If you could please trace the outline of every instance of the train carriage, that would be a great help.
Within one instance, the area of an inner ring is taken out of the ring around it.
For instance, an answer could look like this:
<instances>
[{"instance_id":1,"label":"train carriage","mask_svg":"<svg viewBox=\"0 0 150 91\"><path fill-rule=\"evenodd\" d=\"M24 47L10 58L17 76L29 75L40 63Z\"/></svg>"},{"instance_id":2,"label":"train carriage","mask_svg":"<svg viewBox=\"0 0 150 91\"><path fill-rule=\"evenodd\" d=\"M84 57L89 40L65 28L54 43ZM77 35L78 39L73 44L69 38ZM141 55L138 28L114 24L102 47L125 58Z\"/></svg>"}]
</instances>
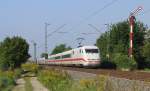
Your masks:
<instances>
[{"instance_id":1,"label":"train carriage","mask_svg":"<svg viewBox=\"0 0 150 91\"><path fill-rule=\"evenodd\" d=\"M64 52L53 55L49 55L48 57L48 61L47 59L46 64L60 65L75 66L85 66L89 67L90 66L94 67L99 65L100 64L100 60L99 53L100 53L97 47L95 46L85 46L77 48Z\"/></svg>"}]
</instances>

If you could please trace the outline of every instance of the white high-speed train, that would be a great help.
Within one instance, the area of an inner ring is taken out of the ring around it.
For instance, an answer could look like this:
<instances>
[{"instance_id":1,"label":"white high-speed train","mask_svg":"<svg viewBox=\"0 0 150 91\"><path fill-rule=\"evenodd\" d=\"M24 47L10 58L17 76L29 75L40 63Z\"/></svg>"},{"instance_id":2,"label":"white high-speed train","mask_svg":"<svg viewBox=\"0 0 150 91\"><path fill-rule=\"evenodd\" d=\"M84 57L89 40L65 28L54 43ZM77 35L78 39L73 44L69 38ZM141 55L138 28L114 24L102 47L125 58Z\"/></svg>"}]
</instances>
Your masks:
<instances>
[{"instance_id":1,"label":"white high-speed train","mask_svg":"<svg viewBox=\"0 0 150 91\"><path fill-rule=\"evenodd\" d=\"M47 60L44 62L45 64L58 65L74 66L82 66L86 67L84 66L91 67L91 66L94 67L99 66L100 62L100 58L99 54L100 52L98 48L99 47L93 46L84 46L77 48L64 52L53 55L49 55Z\"/></svg>"}]
</instances>

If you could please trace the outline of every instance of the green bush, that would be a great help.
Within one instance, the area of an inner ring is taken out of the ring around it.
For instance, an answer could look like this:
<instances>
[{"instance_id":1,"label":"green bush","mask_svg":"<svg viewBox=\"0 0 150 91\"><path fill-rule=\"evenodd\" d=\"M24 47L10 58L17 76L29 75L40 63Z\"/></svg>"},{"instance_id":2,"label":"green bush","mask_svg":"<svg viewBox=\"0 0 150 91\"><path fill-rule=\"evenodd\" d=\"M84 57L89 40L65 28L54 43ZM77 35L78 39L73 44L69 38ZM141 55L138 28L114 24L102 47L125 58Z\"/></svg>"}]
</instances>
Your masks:
<instances>
[{"instance_id":1,"label":"green bush","mask_svg":"<svg viewBox=\"0 0 150 91\"><path fill-rule=\"evenodd\" d=\"M0 71L0 91L11 91L11 89L15 84L14 76L14 72L12 71L8 71L4 72Z\"/></svg>"},{"instance_id":2,"label":"green bush","mask_svg":"<svg viewBox=\"0 0 150 91\"><path fill-rule=\"evenodd\" d=\"M36 64L22 64L21 67L24 71L29 71L30 72L37 73L39 66Z\"/></svg>"},{"instance_id":3,"label":"green bush","mask_svg":"<svg viewBox=\"0 0 150 91\"><path fill-rule=\"evenodd\" d=\"M115 54L113 58L113 62L116 64L117 68L122 70L127 69L128 70L132 70L137 68L137 64L135 60L134 59L133 57L132 59L127 56L129 55L125 55L118 53L116 54Z\"/></svg>"},{"instance_id":4,"label":"green bush","mask_svg":"<svg viewBox=\"0 0 150 91\"><path fill-rule=\"evenodd\" d=\"M29 45L26 41L26 40L20 37L16 36L12 37L8 37L4 39L5 40L1 42L0 45L0 65L1 63L0 67L1 66L0 68L7 69L14 69L20 67L22 63L25 63L30 56L28 53L29 47Z\"/></svg>"},{"instance_id":5,"label":"green bush","mask_svg":"<svg viewBox=\"0 0 150 91\"><path fill-rule=\"evenodd\" d=\"M23 73L23 70L18 68L19 69L15 69L14 71L15 75L14 73L15 80L16 79L20 78L22 73Z\"/></svg>"},{"instance_id":6,"label":"green bush","mask_svg":"<svg viewBox=\"0 0 150 91\"><path fill-rule=\"evenodd\" d=\"M116 65L113 61L103 60L102 62L101 60L100 68L109 69L116 69Z\"/></svg>"},{"instance_id":7,"label":"green bush","mask_svg":"<svg viewBox=\"0 0 150 91\"><path fill-rule=\"evenodd\" d=\"M42 70L38 72L38 78L40 82L44 84L44 86L45 86L51 91L69 91L68 88L71 83L70 76L65 72L63 72L59 70Z\"/></svg>"},{"instance_id":8,"label":"green bush","mask_svg":"<svg viewBox=\"0 0 150 91\"><path fill-rule=\"evenodd\" d=\"M145 59L145 66L144 64L145 67L143 68L147 68L150 69L150 42L146 42L143 47L142 53Z\"/></svg>"}]
</instances>

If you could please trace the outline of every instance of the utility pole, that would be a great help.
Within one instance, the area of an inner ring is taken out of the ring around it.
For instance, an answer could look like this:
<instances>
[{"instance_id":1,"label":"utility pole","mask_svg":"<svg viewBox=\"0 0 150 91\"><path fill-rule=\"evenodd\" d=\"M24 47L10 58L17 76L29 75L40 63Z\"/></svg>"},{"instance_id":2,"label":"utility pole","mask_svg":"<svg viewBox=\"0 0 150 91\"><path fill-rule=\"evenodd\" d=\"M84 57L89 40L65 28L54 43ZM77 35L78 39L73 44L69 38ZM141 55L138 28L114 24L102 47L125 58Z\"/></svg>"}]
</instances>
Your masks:
<instances>
[{"instance_id":1,"label":"utility pole","mask_svg":"<svg viewBox=\"0 0 150 91\"><path fill-rule=\"evenodd\" d=\"M45 24L45 52L47 56L48 52L48 50L47 52L48 48L47 43L48 45L47 40L47 29L50 24L46 23Z\"/></svg>"},{"instance_id":2,"label":"utility pole","mask_svg":"<svg viewBox=\"0 0 150 91\"><path fill-rule=\"evenodd\" d=\"M33 46L34 44L34 59L36 62L37 65L37 61L36 52L36 45L37 45L34 41Z\"/></svg>"},{"instance_id":3,"label":"utility pole","mask_svg":"<svg viewBox=\"0 0 150 91\"><path fill-rule=\"evenodd\" d=\"M107 32L108 30L107 35L108 39L107 40L107 52L106 56L109 60L109 55L110 57L109 53L110 43L110 33L109 28L110 30L110 25L109 24L105 24L107 27Z\"/></svg>"},{"instance_id":4,"label":"utility pole","mask_svg":"<svg viewBox=\"0 0 150 91\"><path fill-rule=\"evenodd\" d=\"M129 33L130 37L129 35L130 39L129 37L130 41L129 54L129 55L132 59L133 55L133 40L134 30L133 32L134 28L135 20L136 20L135 16L141 9L142 11L142 7L138 7L137 9L132 12L131 13L129 17L130 27L130 35Z\"/></svg>"},{"instance_id":5,"label":"utility pole","mask_svg":"<svg viewBox=\"0 0 150 91\"><path fill-rule=\"evenodd\" d=\"M34 60L36 63L37 65L37 61L36 52L37 54L36 48L37 44L35 43L37 42L31 41L33 43L34 49Z\"/></svg>"}]
</instances>

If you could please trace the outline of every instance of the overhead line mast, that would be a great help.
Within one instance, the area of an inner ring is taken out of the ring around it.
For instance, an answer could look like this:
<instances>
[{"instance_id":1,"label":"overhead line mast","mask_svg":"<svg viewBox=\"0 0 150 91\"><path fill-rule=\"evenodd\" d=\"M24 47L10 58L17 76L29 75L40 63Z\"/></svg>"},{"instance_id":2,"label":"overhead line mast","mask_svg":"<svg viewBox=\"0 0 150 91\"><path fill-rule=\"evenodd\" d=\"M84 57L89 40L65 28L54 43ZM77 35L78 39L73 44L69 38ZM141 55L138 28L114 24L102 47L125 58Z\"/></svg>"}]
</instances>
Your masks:
<instances>
[{"instance_id":1,"label":"overhead line mast","mask_svg":"<svg viewBox=\"0 0 150 91\"><path fill-rule=\"evenodd\" d=\"M47 54L48 53L47 48L48 50L47 42L48 34L47 33L47 29L50 24L46 23L45 24L45 53Z\"/></svg>"},{"instance_id":2,"label":"overhead line mast","mask_svg":"<svg viewBox=\"0 0 150 91\"><path fill-rule=\"evenodd\" d=\"M130 44L129 51L129 55L132 59L133 55L133 40L134 30L133 32L134 28L135 20L135 16L141 9L142 11L142 7L141 6L139 7L135 10L132 12L131 13L129 17L130 27L130 35L129 33L130 37L129 35L130 39Z\"/></svg>"}]
</instances>

